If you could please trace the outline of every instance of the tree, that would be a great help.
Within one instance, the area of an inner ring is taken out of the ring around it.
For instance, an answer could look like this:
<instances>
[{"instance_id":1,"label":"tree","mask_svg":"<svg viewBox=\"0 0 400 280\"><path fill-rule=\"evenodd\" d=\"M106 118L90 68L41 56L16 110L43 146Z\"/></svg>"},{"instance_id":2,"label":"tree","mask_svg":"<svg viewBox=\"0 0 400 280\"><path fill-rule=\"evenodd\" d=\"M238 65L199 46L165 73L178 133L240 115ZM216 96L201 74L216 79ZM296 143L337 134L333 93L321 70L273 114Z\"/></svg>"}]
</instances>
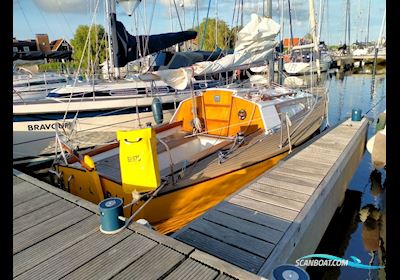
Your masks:
<instances>
[{"instance_id":1,"label":"tree","mask_svg":"<svg viewBox=\"0 0 400 280\"><path fill-rule=\"evenodd\" d=\"M213 18L209 18L207 24L206 32L204 40L203 50L211 51L216 49L216 47L223 49L229 49L234 47L234 41L232 35L233 35L227 24L222 20L218 20L218 37L216 41L215 29L217 20ZM206 19L203 19L199 27L195 28L198 33L198 43L200 49L203 39L204 27L206 23Z\"/></svg>"},{"instance_id":2,"label":"tree","mask_svg":"<svg viewBox=\"0 0 400 280\"><path fill-rule=\"evenodd\" d=\"M86 47L85 53L83 53L85 44L89 33L89 26L85 25L79 25L76 30L74 37L71 41L73 48L73 53L72 57L78 64L81 59L82 55L84 55L81 68L83 69L87 69L88 73L92 73L96 71L101 63L106 59L106 48L107 44L106 35L104 28L100 25L93 25L91 29L90 36L88 43ZM89 69L88 65L92 65Z\"/></svg>"},{"instance_id":3,"label":"tree","mask_svg":"<svg viewBox=\"0 0 400 280\"><path fill-rule=\"evenodd\" d=\"M305 34L303 38L305 38L303 39L311 43L313 39L311 34L310 33L306 33L308 34Z\"/></svg>"}]
</instances>

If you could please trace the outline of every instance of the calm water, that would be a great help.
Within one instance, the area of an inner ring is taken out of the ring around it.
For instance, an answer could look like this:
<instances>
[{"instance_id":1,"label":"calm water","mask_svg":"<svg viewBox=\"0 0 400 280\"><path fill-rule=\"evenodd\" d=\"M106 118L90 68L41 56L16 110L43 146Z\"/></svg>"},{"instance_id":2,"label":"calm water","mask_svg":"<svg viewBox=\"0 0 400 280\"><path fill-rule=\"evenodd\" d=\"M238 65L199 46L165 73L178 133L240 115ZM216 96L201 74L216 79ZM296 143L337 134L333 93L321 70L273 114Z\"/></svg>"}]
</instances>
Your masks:
<instances>
[{"instance_id":1,"label":"calm water","mask_svg":"<svg viewBox=\"0 0 400 280\"><path fill-rule=\"evenodd\" d=\"M385 203L386 199L385 180L386 173L384 169L377 171L372 164L370 154L366 150L362 161L349 184L344 203L334 216L316 252L334 255L347 259L354 256L360 259L363 264L384 265L386 246L386 214ZM386 109L386 75L375 76L375 82L370 75L362 75L358 74L339 76L336 73L328 76L326 82L329 89L329 124L334 125L342 120L350 117L353 108L358 108L370 118L374 120L369 127L368 138L372 137L375 132L376 119L380 113ZM317 268L307 269L312 279L386 279L384 269L376 270L367 270L349 267L329 267Z\"/></svg>"}]
</instances>

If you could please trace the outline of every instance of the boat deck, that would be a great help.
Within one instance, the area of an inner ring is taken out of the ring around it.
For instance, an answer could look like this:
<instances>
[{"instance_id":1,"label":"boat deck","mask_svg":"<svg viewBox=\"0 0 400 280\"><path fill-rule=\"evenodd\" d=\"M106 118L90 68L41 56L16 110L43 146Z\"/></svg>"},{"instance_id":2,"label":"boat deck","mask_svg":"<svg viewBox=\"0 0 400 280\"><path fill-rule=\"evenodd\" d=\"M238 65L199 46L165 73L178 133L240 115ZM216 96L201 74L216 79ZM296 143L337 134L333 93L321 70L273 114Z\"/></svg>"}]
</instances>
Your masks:
<instances>
[{"instance_id":1,"label":"boat deck","mask_svg":"<svg viewBox=\"0 0 400 280\"><path fill-rule=\"evenodd\" d=\"M97 205L91 203L54 187L13 169L13 279L20 279L163 279L260 279L259 277L224 261L220 260L193 247L140 225L133 223L130 227L115 235L107 235L99 232L99 220Z\"/></svg>"},{"instance_id":2,"label":"boat deck","mask_svg":"<svg viewBox=\"0 0 400 280\"><path fill-rule=\"evenodd\" d=\"M354 122L347 120L336 127L321 135L314 141L299 151L291 155L241 189L173 235L176 239L246 270L264 277L271 277L271 273L274 268L285 263L293 263L297 258L314 252L335 211L343 200L345 191L364 153L368 124L368 120L364 119L360 122Z\"/></svg>"}]
</instances>

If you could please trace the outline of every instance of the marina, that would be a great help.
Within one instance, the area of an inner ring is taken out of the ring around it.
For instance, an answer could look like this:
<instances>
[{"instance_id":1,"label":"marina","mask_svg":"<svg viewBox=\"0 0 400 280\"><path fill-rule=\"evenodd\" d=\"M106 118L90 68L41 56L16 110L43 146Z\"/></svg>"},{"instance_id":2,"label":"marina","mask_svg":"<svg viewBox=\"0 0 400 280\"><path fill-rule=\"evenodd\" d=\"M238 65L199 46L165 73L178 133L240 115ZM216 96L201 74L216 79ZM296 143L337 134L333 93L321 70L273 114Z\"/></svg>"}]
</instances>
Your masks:
<instances>
[{"instance_id":1,"label":"marina","mask_svg":"<svg viewBox=\"0 0 400 280\"><path fill-rule=\"evenodd\" d=\"M143 0L90 0L84 5L61 0L56 9L50 1L14 1L13 73L13 279L258 279L262 280L327 279L386 279L386 191L388 187L386 174L386 4L374 1L326 1L270 0L242 1L164 0L159 2Z\"/></svg>"},{"instance_id":2,"label":"marina","mask_svg":"<svg viewBox=\"0 0 400 280\"><path fill-rule=\"evenodd\" d=\"M14 209L13 227L14 251L14 279L25 279L24 275L44 280L46 276L74 278L80 275L101 279L129 277L129 271L136 274L141 273L148 279L163 277L189 277L200 272L205 279L214 279L218 276L230 278L224 272L230 273L236 279L257 279L256 275L268 277L275 266L314 251L330 219L337 207L344 200L344 191L362 156L364 151L368 121L364 120L359 122L346 121L321 136L312 143L277 166L259 177L245 188L236 193L173 235L177 242L171 237L165 237L141 225L135 224L113 237L106 237L98 232L98 211L95 205L24 174L14 169L13 205ZM144 267L146 257L152 259L157 256L163 259L168 256L168 263L158 262L159 267ZM99 245L91 246L88 252L83 251L72 263L68 261L68 254L74 254L78 248L85 248L84 242ZM325 157L310 163L308 154L316 151L325 153ZM214 263L223 260L233 265L227 265L224 261L209 268L208 258ZM23 260L28 258L35 251L35 259L27 264ZM152 240L154 235L165 241L158 244ZM251 276L237 267L242 268L255 274ZM196 259L196 249L200 250L200 260ZM51 250L52 246L56 246L59 251ZM135 254L124 255L134 250ZM184 246L179 240L189 244ZM59 262L59 257L66 261ZM312 180L304 181L304 177ZM112 258L116 263L110 263ZM206 253L214 256L210 258ZM217 270L222 266L224 270Z\"/></svg>"}]
</instances>

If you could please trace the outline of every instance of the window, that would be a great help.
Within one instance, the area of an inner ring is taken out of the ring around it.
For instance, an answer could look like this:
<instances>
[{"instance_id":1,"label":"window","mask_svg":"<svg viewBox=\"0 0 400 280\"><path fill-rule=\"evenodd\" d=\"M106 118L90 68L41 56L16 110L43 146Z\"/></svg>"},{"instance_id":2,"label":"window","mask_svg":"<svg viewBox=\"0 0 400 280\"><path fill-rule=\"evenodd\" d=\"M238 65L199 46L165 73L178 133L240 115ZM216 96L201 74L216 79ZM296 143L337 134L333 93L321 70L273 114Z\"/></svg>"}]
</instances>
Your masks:
<instances>
[{"instance_id":1,"label":"window","mask_svg":"<svg viewBox=\"0 0 400 280\"><path fill-rule=\"evenodd\" d=\"M29 52L30 51L29 46L24 46L23 48L24 52Z\"/></svg>"},{"instance_id":2,"label":"window","mask_svg":"<svg viewBox=\"0 0 400 280\"><path fill-rule=\"evenodd\" d=\"M13 52L18 52L18 48L17 47L13 47Z\"/></svg>"}]
</instances>

